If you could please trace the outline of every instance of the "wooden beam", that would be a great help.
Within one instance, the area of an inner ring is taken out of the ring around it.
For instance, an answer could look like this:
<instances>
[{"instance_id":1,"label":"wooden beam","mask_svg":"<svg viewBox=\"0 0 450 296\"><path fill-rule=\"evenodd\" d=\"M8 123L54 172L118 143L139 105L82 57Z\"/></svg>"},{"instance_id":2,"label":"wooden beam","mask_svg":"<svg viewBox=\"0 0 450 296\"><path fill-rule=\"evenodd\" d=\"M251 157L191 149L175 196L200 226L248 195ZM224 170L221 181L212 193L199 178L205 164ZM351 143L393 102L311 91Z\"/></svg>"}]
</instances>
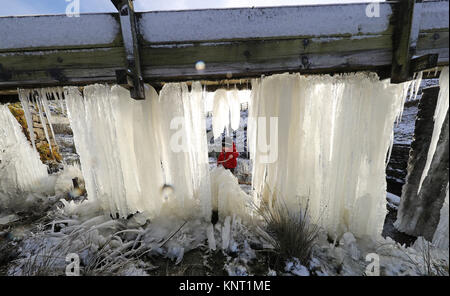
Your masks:
<instances>
[{"instance_id":1,"label":"wooden beam","mask_svg":"<svg viewBox=\"0 0 450 296\"><path fill-rule=\"evenodd\" d=\"M392 3L380 3L380 17L366 17L367 4L346 4L311 6L225 9L137 13L142 70L144 82L155 83L172 81L238 79L288 71L305 73L333 73L384 69L392 65L392 39L395 17ZM116 81L115 70L125 69L127 64L121 35L118 13L83 14L78 18L56 16L0 17L0 89L12 89L18 87L33 87L59 85L81 85ZM448 65L448 2L424 2L421 13L416 55L439 54L438 65ZM206 66L204 70L196 70L196 61L203 61Z\"/></svg>"},{"instance_id":2,"label":"wooden beam","mask_svg":"<svg viewBox=\"0 0 450 296\"><path fill-rule=\"evenodd\" d=\"M134 99L141 100L145 98L144 84L142 74L137 29L137 23L132 0L112 0L113 3L119 11L121 26L122 37L125 50L125 54L128 68L116 71L116 79L118 84L130 90L130 96Z\"/></svg>"},{"instance_id":3,"label":"wooden beam","mask_svg":"<svg viewBox=\"0 0 450 296\"><path fill-rule=\"evenodd\" d=\"M393 51L391 73L391 82L396 83L400 83L411 79L410 68L410 61L415 52L415 45L416 47L419 32L418 28L420 13L420 5L416 5L416 0L400 0L394 7L394 15L396 15L395 27L393 37Z\"/></svg>"}]
</instances>

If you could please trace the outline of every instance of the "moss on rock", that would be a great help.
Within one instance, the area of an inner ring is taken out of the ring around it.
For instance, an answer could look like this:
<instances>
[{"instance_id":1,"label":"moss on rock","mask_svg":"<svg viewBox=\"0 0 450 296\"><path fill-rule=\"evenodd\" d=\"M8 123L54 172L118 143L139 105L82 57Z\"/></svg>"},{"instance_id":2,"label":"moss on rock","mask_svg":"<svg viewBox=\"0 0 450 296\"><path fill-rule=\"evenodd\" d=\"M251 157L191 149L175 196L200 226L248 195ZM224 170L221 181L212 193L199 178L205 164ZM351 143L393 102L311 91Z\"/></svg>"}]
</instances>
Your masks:
<instances>
[{"instance_id":1,"label":"moss on rock","mask_svg":"<svg viewBox=\"0 0 450 296\"><path fill-rule=\"evenodd\" d=\"M51 145L51 152L50 150L50 146L45 137L46 136L40 137L42 138L37 137L36 142L36 147L38 152L40 156L41 161L46 164L56 161L57 162L61 162L62 158L56 145ZM15 103L7 105L10 111L22 127L22 130L29 142L31 143L30 135L29 135L27 122L25 116L24 111L20 103Z\"/></svg>"}]
</instances>

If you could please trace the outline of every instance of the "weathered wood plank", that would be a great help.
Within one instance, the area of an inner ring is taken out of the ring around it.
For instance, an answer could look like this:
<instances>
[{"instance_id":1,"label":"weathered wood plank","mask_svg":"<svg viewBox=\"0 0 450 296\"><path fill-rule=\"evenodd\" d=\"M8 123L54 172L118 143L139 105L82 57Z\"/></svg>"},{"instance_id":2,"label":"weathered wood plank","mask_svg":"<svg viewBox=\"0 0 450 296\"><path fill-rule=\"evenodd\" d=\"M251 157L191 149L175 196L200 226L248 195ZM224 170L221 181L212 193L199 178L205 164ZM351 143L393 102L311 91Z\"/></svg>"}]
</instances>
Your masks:
<instances>
[{"instance_id":1,"label":"weathered wood plank","mask_svg":"<svg viewBox=\"0 0 450 296\"><path fill-rule=\"evenodd\" d=\"M156 66L188 64L194 66L195 62L201 60L207 63L217 62L221 62L225 63L230 62L247 62L249 63L282 59L300 59L308 54L321 53L335 54L340 53L382 49L389 50L391 46L391 36L387 35L381 35L360 39L346 38L344 37L329 39L312 38L308 39L260 40L252 40L243 42L235 41L216 43L208 43L184 44L176 46L147 46L142 49L144 64L146 66Z\"/></svg>"},{"instance_id":2,"label":"weathered wood plank","mask_svg":"<svg viewBox=\"0 0 450 296\"><path fill-rule=\"evenodd\" d=\"M85 49L59 50L54 50L46 52L42 55L42 51L30 51L19 53L12 53L0 54L0 58L2 62L3 67L14 72L24 72L40 70L78 68L97 69L113 67L125 67L125 54L122 47L111 47L109 48Z\"/></svg>"}]
</instances>

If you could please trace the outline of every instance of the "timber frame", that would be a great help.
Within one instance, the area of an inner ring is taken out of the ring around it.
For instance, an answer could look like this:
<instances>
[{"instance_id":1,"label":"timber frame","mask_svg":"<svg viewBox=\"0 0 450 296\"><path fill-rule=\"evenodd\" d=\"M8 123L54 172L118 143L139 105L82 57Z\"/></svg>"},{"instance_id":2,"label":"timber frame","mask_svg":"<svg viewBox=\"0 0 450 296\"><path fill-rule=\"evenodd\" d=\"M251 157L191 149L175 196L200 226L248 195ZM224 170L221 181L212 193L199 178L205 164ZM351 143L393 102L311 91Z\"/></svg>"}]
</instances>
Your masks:
<instances>
[{"instance_id":1,"label":"timber frame","mask_svg":"<svg viewBox=\"0 0 450 296\"><path fill-rule=\"evenodd\" d=\"M422 2L416 23L410 22L409 32L417 31L417 39L411 41L410 34L403 45L396 44L395 39L398 35L395 25L402 22L395 10L396 3L378 3L379 9L377 16L368 17L366 9L369 3L308 6L297 6L176 11L136 12L137 39L143 80L154 85L173 81L239 79L284 72L299 72L303 74L352 72L357 71L376 71L388 77L402 72L402 80L413 72L436 66L447 66L449 61L449 2L435 1ZM9 94L18 87L41 87L63 85L85 85L95 83L116 83L116 71L128 68L121 29L119 13L99 13L95 14L83 14L79 17L69 17L65 15L9 17L0 17L0 94ZM395 70L391 65L397 63L393 53L406 46L409 52L412 42L414 43L414 55L402 58L412 70ZM196 70L195 63L202 60L206 66L204 70Z\"/></svg>"}]
</instances>

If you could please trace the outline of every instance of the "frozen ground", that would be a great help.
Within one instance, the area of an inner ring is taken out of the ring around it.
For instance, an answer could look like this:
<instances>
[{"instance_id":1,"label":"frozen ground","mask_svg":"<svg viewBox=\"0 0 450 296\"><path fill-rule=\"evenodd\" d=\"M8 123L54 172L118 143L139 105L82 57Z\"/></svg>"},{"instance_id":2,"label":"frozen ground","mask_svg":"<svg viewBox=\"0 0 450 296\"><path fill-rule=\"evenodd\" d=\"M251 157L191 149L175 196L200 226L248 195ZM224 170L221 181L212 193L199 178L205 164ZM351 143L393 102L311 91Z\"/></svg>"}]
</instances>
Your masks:
<instances>
[{"instance_id":1,"label":"frozen ground","mask_svg":"<svg viewBox=\"0 0 450 296\"><path fill-rule=\"evenodd\" d=\"M210 249L207 234L210 223L195 219L186 221L178 220L167 223L166 219L157 218L151 221L138 214L131 216L126 219L115 219L102 215L95 203L83 202L69 202L53 197L46 202L47 210L39 213L26 208L18 215L0 217L0 275L64 275L66 264L66 254L75 253L79 255L82 275L261 275L295 275L299 276L362 275L367 274L367 266L371 260L365 260L376 253L380 259L380 275L419 275L436 274L443 271L448 264L448 253L433 248L421 239L412 247L406 248L389 239L375 242L368 238L354 238L352 234L346 233L337 241L331 241L324 232L321 232L314 247L311 260L303 264L295 257L277 267L272 256L272 247L261 234L261 224L244 222L238 217L234 216L219 222L213 229L216 249ZM431 259L426 258L429 249Z\"/></svg>"}]
</instances>

